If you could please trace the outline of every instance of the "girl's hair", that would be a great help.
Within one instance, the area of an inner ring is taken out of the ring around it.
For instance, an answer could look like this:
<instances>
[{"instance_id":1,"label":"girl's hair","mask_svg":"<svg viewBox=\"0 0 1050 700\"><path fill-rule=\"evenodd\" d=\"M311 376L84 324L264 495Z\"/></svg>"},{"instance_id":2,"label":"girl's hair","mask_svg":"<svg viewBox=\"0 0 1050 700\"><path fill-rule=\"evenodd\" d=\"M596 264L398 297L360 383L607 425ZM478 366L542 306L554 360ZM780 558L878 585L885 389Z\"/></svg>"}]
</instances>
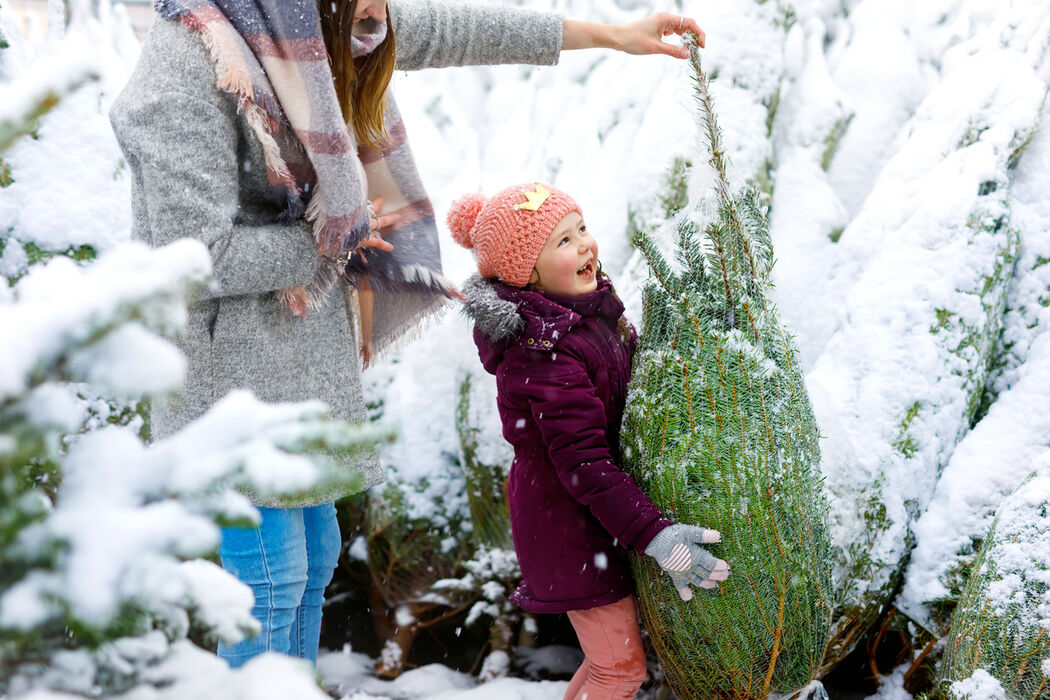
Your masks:
<instances>
[{"instance_id":1,"label":"girl's hair","mask_svg":"<svg viewBox=\"0 0 1050 700\"><path fill-rule=\"evenodd\" d=\"M378 149L387 136L384 121L386 105L385 94L393 73L395 58L395 42L393 28L388 16L386 37L370 54L352 58L351 35L357 0L318 0L322 32L334 81L334 85L344 120L352 125L357 141Z\"/></svg>"},{"instance_id":2,"label":"girl's hair","mask_svg":"<svg viewBox=\"0 0 1050 700\"><path fill-rule=\"evenodd\" d=\"M617 325L617 333L622 342L626 344L630 344L631 334L630 325L624 313L619 319ZM617 300L620 300L610 276L602 270L600 259L597 264L597 275L604 278L608 281L610 291Z\"/></svg>"}]
</instances>

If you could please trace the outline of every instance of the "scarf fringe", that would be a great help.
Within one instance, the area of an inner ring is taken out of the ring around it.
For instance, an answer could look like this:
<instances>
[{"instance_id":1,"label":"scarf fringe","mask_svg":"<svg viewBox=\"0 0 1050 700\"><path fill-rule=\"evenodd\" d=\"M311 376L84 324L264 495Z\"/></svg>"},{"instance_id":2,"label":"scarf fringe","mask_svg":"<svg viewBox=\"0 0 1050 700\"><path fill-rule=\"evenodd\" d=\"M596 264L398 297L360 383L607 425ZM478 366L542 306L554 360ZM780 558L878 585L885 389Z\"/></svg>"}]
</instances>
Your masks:
<instances>
[{"instance_id":1,"label":"scarf fringe","mask_svg":"<svg viewBox=\"0 0 1050 700\"><path fill-rule=\"evenodd\" d=\"M467 299L449 279L421 265L405 265L400 268L402 279L396 279L384 274L346 275L344 271L339 277L347 285L357 290L363 289L362 281L366 279L370 289L377 292L391 294L403 293L422 294L439 294L446 299L462 301Z\"/></svg>"},{"instance_id":2,"label":"scarf fringe","mask_svg":"<svg viewBox=\"0 0 1050 700\"><path fill-rule=\"evenodd\" d=\"M305 319L309 313L321 308L327 298L329 292L339 279L340 273L335 262L331 259L322 257L319 261L312 280L307 285L283 290L279 290L275 293L279 302L289 309L294 314Z\"/></svg>"},{"instance_id":3,"label":"scarf fringe","mask_svg":"<svg viewBox=\"0 0 1050 700\"><path fill-rule=\"evenodd\" d=\"M388 330L381 339L372 338L372 360L373 364L387 358L402 347L423 337L429 331L452 304L452 299L427 294L422 297L428 302L414 314L407 317L400 323ZM358 296L351 285L343 285L344 303L352 314L351 322L355 341L359 350L361 341L359 322L355 320L360 318L360 305Z\"/></svg>"},{"instance_id":4,"label":"scarf fringe","mask_svg":"<svg viewBox=\"0 0 1050 700\"><path fill-rule=\"evenodd\" d=\"M423 337L425 333L433 327L452 303L452 298L432 296L433 303L430 307L425 309L417 316L397 326L379 343L373 341L372 352L373 363L384 359L402 347Z\"/></svg>"},{"instance_id":5,"label":"scarf fringe","mask_svg":"<svg viewBox=\"0 0 1050 700\"><path fill-rule=\"evenodd\" d=\"M305 213L306 220L312 223L315 243L320 251L325 255L336 257L349 250L353 250L368 237L371 232L368 210L366 206L357 224L348 231L343 231L337 226L331 223L326 214L324 200L324 194L321 186L315 187Z\"/></svg>"},{"instance_id":6,"label":"scarf fringe","mask_svg":"<svg viewBox=\"0 0 1050 700\"><path fill-rule=\"evenodd\" d=\"M404 283L412 288L424 287L429 290L438 292L447 298L454 299L465 302L466 298L451 281L444 276L424 266L416 264L402 266L401 271L404 278Z\"/></svg>"},{"instance_id":7,"label":"scarf fringe","mask_svg":"<svg viewBox=\"0 0 1050 700\"><path fill-rule=\"evenodd\" d=\"M299 196L300 189L282 156L274 134L281 128L272 110L265 110L256 102L250 74L236 63L237 52L229 49L223 37L210 26L196 20L192 13L179 14L167 0L157 0L157 9L165 18L176 18L200 36L208 52L215 69L218 88L237 97L239 107L244 111L247 122L260 142L267 168L277 181L286 186L291 194Z\"/></svg>"},{"instance_id":8,"label":"scarf fringe","mask_svg":"<svg viewBox=\"0 0 1050 700\"><path fill-rule=\"evenodd\" d=\"M299 196L301 191L282 156L272 128L272 120L269 114L254 102L239 94L241 107L244 111L246 119L259 141L263 152L267 169L276 179L287 187L290 193Z\"/></svg>"},{"instance_id":9,"label":"scarf fringe","mask_svg":"<svg viewBox=\"0 0 1050 700\"><path fill-rule=\"evenodd\" d=\"M289 225L293 224L303 215L305 207L301 195L291 191L286 192L286 198L283 209L277 218L278 223Z\"/></svg>"}]
</instances>

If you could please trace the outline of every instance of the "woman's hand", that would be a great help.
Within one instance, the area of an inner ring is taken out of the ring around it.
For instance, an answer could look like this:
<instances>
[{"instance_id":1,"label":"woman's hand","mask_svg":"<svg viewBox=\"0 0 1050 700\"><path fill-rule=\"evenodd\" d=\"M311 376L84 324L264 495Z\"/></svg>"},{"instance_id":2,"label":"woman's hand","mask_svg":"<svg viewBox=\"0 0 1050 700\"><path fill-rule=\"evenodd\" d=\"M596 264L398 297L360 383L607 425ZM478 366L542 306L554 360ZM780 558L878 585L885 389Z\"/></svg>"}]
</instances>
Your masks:
<instances>
[{"instance_id":1,"label":"woman's hand","mask_svg":"<svg viewBox=\"0 0 1050 700\"><path fill-rule=\"evenodd\" d=\"M689 48L664 43L662 38L671 34L683 35L687 33L695 34L701 47L706 46L706 36L694 19L665 12L659 12L640 20L621 25L602 24L565 19L563 34L563 50L591 48L613 48L633 55L664 54L684 59L689 57Z\"/></svg>"},{"instance_id":2,"label":"woman's hand","mask_svg":"<svg viewBox=\"0 0 1050 700\"><path fill-rule=\"evenodd\" d=\"M365 251L366 247L390 252L395 246L381 237L380 230L396 223L400 219L396 214L384 215L379 215L383 207L383 199L381 195L371 202L370 227L374 233L357 245L357 250L362 260L367 262Z\"/></svg>"}]
</instances>

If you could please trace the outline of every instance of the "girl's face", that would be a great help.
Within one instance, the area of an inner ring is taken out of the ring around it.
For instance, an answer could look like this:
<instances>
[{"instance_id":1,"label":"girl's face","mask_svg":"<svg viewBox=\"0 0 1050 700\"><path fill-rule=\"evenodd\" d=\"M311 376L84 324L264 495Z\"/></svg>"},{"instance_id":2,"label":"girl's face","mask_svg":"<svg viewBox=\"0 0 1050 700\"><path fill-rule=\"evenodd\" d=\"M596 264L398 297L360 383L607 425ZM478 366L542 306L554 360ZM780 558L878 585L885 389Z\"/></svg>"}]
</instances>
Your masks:
<instances>
[{"instance_id":1,"label":"girl's face","mask_svg":"<svg viewBox=\"0 0 1050 700\"><path fill-rule=\"evenodd\" d=\"M359 21L369 17L380 22L386 20L387 16L387 0L357 0L354 15L354 21Z\"/></svg>"},{"instance_id":2,"label":"girl's face","mask_svg":"<svg viewBox=\"0 0 1050 700\"><path fill-rule=\"evenodd\" d=\"M578 212L571 212L561 219L546 242L541 252L529 281L532 286L538 290L564 296L581 296L597 289L597 278L598 248L595 239L588 233L582 217Z\"/></svg>"}]
</instances>

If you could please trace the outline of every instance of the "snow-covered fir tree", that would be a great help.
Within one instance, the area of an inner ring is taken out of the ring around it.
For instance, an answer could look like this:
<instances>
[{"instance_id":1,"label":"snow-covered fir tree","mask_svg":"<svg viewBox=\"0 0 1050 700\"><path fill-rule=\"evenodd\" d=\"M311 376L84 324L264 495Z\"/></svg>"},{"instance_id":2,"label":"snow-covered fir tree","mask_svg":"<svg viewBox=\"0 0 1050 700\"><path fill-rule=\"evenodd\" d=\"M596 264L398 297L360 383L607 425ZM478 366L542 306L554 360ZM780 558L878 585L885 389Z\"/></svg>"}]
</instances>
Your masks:
<instances>
[{"instance_id":1,"label":"snow-covered fir tree","mask_svg":"<svg viewBox=\"0 0 1050 700\"><path fill-rule=\"evenodd\" d=\"M0 693L13 698L106 697L124 693L174 699L187 697L324 698L308 665L268 654L237 671L191 640L235 642L258 631L251 591L213 562L222 525L254 526L259 518L247 495L306 494L335 485L351 488L358 477L341 467L348 457L388 436L386 430L333 421L321 403L266 405L244 392L222 398L204 417L169 438L147 446L135 426L91 424L85 421L84 392L116 402L131 402L175 392L184 378L185 360L168 338L183 331L187 301L210 277L210 256L203 244L185 240L155 251L134 243L119 244L90 263L62 255L43 256L0 284L0 432ZM0 148L0 158L20 148L43 114L68 99L93 75L73 61L73 53L58 53L28 65L24 78L6 85L0 124L10 148ZM8 234L4 248L21 244Z\"/></svg>"}]
</instances>

